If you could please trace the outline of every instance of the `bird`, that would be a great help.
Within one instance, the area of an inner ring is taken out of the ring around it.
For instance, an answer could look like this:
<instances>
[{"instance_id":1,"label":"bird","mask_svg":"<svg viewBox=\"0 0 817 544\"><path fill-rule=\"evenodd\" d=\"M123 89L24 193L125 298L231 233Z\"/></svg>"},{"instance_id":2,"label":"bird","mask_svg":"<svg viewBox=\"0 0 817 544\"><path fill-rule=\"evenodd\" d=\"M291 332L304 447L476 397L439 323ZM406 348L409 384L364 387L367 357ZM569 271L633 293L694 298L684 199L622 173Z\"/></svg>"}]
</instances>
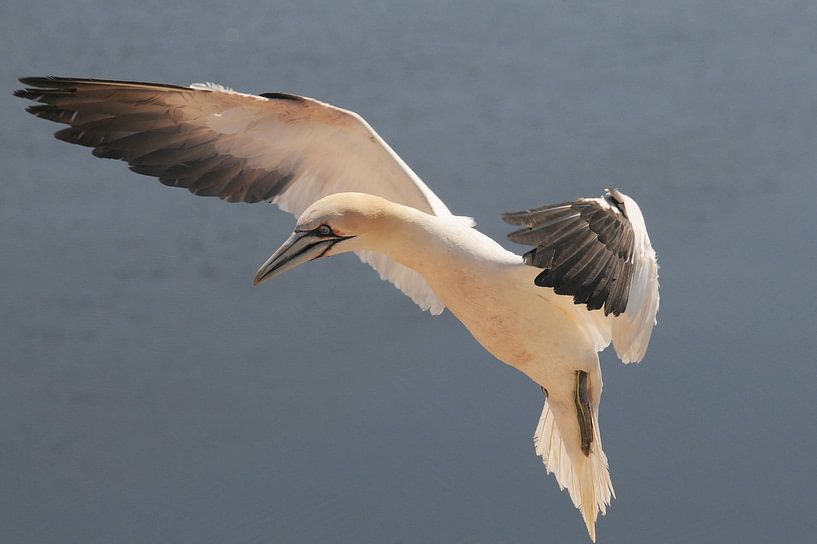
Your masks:
<instances>
[{"instance_id":1,"label":"bird","mask_svg":"<svg viewBox=\"0 0 817 544\"><path fill-rule=\"evenodd\" d=\"M508 239L529 249L520 256L476 229L472 218L453 214L360 115L308 97L281 92L246 94L212 83L183 86L139 82L47 76L19 78L24 87L13 94L36 103L27 107L30 114L68 126L54 134L60 140L92 148L96 157L124 160L135 173L155 177L163 184L231 202L270 202L298 218L292 234L255 272L254 286L310 261L352 252L433 316L448 309L492 356L528 376L544 393L544 405L534 433L535 452L580 512L592 542L596 540L596 521L615 497L599 427L599 407L603 384L598 354L612 343L622 363L640 362L645 356L659 306L658 263L638 203L613 186L601 196L529 208L500 216L515 228Z\"/></svg>"}]
</instances>

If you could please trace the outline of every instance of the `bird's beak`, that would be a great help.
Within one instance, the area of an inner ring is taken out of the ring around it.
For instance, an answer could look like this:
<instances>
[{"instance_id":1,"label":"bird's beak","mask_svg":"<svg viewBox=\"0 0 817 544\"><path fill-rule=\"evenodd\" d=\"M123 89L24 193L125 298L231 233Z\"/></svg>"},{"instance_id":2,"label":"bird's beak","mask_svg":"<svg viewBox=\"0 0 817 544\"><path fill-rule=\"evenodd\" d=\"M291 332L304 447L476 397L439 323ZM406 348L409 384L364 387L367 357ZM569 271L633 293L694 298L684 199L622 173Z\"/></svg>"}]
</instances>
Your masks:
<instances>
[{"instance_id":1,"label":"bird's beak","mask_svg":"<svg viewBox=\"0 0 817 544\"><path fill-rule=\"evenodd\" d=\"M259 269L255 275L253 281L254 286L259 284L297 266L325 255L330 248L346 237L320 237L311 232L301 232L295 231L283 244Z\"/></svg>"}]
</instances>

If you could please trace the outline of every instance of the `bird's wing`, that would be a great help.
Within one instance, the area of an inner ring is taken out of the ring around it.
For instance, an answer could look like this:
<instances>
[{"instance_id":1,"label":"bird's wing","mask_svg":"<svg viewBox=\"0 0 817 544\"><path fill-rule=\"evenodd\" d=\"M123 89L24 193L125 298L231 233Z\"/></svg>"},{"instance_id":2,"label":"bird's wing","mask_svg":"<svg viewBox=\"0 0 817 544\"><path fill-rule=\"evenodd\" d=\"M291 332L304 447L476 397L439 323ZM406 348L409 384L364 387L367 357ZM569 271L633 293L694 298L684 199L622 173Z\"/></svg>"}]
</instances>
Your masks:
<instances>
[{"instance_id":1,"label":"bird's wing","mask_svg":"<svg viewBox=\"0 0 817 544\"><path fill-rule=\"evenodd\" d=\"M612 339L617 353L624 362L640 362L646 351L659 303L656 257L649 240L642 215L635 201L615 189L608 189L603 197L584 199L501 215L506 222L524 227L508 235L512 241L535 247L523 256L525 263L542 270L535 279L535 285L552 288L556 294L572 296L575 304L585 305L608 343ZM600 312L592 312L603 308L603 319Z\"/></svg>"},{"instance_id":2,"label":"bird's wing","mask_svg":"<svg viewBox=\"0 0 817 544\"><path fill-rule=\"evenodd\" d=\"M283 93L243 94L215 85L179 86L131 82L45 77L20 79L28 87L14 94L40 103L26 110L37 116L70 126L54 134L58 139L93 148L94 156L125 160L133 172L156 177L165 185L184 188L200 196L215 196L230 202L272 202L297 217L314 202L329 194L351 191L368 193L439 216L450 216L450 211L360 116L313 99ZM444 306L419 274L385 257L359 256L426 310L439 314Z\"/></svg>"},{"instance_id":3,"label":"bird's wing","mask_svg":"<svg viewBox=\"0 0 817 544\"><path fill-rule=\"evenodd\" d=\"M633 269L627 310L611 322L612 340L617 353L624 363L637 362L642 360L648 347L652 331L655 324L660 301L658 275L658 265L655 251L652 247L641 210L634 200L620 193L623 200L627 215L634 232Z\"/></svg>"}]
</instances>

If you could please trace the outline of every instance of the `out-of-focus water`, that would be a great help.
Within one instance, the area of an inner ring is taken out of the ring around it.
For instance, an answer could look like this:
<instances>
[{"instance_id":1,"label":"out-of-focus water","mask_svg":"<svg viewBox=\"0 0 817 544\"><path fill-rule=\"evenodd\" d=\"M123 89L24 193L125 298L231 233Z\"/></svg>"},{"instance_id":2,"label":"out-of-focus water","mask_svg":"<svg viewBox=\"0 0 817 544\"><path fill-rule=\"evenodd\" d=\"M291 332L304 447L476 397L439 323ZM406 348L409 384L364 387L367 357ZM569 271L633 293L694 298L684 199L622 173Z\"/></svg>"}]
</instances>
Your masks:
<instances>
[{"instance_id":1,"label":"out-of-focus water","mask_svg":"<svg viewBox=\"0 0 817 544\"><path fill-rule=\"evenodd\" d=\"M254 290L249 285L254 270L290 232L294 219L265 205L230 205L168 188L50 137L57 126L32 118L12 95L17 76L52 74L172 82L217 81L248 92L289 91L317 97L362 113L456 213L474 215L483 231L501 240L509 229L497 219L502 211L599 193L613 183L639 200L661 262L662 306L649 354L641 365L622 366L606 353L601 426L618 498L598 528L601 542L808 542L817 531L817 428L815 347L817 290L817 5L812 2L612 2L590 9L571 2L490 3L180 2L54 2L9 1L0 6L2 106L0 209L0 528L2 542L37 543L583 542L587 540L578 514L534 455L530 439L542 405L540 389L484 352L449 313L433 319L349 255L310 265Z\"/></svg>"}]
</instances>

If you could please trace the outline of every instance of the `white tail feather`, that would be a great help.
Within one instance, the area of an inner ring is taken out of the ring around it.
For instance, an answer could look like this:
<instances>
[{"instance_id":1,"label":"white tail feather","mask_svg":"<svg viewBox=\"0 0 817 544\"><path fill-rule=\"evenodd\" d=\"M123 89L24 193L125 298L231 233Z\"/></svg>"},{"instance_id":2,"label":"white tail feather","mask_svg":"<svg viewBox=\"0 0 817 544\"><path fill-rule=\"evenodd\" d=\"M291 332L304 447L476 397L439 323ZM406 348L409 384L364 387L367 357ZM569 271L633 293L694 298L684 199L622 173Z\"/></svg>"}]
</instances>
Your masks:
<instances>
[{"instance_id":1,"label":"white tail feather","mask_svg":"<svg viewBox=\"0 0 817 544\"><path fill-rule=\"evenodd\" d=\"M546 399L534 436L535 453L541 457L548 473L554 473L561 490L567 489L574 504L581 512L591 539L595 543L595 523L599 512L604 516L607 507L615 496L609 474L606 456L602 450L598 427L597 411L594 411L594 438L589 456L585 456L578 448L569 448L560 435L555 419L555 415Z\"/></svg>"}]
</instances>

